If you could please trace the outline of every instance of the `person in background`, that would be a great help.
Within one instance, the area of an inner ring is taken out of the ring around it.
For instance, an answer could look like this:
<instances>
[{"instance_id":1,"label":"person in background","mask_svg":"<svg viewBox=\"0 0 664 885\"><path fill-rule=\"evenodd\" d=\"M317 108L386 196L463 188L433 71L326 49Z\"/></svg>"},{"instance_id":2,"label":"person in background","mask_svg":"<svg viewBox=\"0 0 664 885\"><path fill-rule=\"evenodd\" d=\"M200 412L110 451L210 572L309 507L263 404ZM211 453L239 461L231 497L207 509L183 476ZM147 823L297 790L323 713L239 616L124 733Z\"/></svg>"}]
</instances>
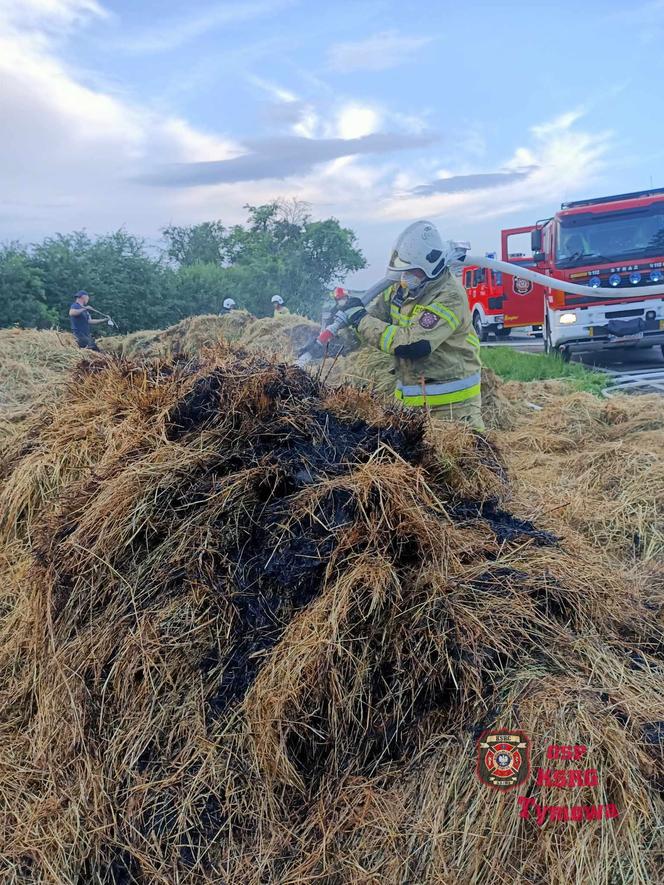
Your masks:
<instances>
[{"instance_id":1,"label":"person in background","mask_svg":"<svg viewBox=\"0 0 664 885\"><path fill-rule=\"evenodd\" d=\"M449 244L443 242L436 227L429 221L419 221L408 226L398 239L390 257L386 277L395 281L366 308L359 298L350 298L336 316L355 329L364 342L393 357L395 377L395 396L405 407L428 409L432 418L444 421L465 421L478 431L484 431L481 409L481 375L480 342L473 329L467 295L448 267Z\"/></svg>"},{"instance_id":2,"label":"person in background","mask_svg":"<svg viewBox=\"0 0 664 885\"><path fill-rule=\"evenodd\" d=\"M282 316L287 315L291 312L285 307L284 299L279 295L274 295L271 300L274 310L274 316L280 315Z\"/></svg>"},{"instance_id":3,"label":"person in background","mask_svg":"<svg viewBox=\"0 0 664 885\"><path fill-rule=\"evenodd\" d=\"M99 351L97 344L90 332L90 326L108 322L106 319L92 319L87 308L90 299L88 293L84 291L79 291L74 297L74 302L70 305L69 314L72 333L79 347Z\"/></svg>"},{"instance_id":4,"label":"person in background","mask_svg":"<svg viewBox=\"0 0 664 885\"><path fill-rule=\"evenodd\" d=\"M237 305L234 299L230 298L226 298L223 302L221 311L219 316L223 316L227 315L237 308Z\"/></svg>"}]
</instances>

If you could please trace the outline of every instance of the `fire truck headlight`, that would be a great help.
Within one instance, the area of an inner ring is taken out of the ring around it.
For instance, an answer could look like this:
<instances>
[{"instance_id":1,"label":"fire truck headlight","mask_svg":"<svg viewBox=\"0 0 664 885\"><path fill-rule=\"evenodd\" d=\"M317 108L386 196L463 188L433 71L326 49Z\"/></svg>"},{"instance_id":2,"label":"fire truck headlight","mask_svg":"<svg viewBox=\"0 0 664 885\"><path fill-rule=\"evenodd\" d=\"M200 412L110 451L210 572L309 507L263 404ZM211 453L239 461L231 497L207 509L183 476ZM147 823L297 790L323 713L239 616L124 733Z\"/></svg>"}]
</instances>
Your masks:
<instances>
[{"instance_id":1,"label":"fire truck headlight","mask_svg":"<svg viewBox=\"0 0 664 885\"><path fill-rule=\"evenodd\" d=\"M651 282L657 284L662 280L662 272L658 270L654 270L649 273L649 278Z\"/></svg>"},{"instance_id":2,"label":"fire truck headlight","mask_svg":"<svg viewBox=\"0 0 664 885\"><path fill-rule=\"evenodd\" d=\"M610 276L608 281L609 281L610 286L614 287L618 287L621 283L622 279L619 274L615 273Z\"/></svg>"},{"instance_id":3,"label":"fire truck headlight","mask_svg":"<svg viewBox=\"0 0 664 885\"><path fill-rule=\"evenodd\" d=\"M634 272L630 274L629 279L631 284L634 285L638 285L640 282L642 278L641 273L637 272Z\"/></svg>"},{"instance_id":4,"label":"fire truck headlight","mask_svg":"<svg viewBox=\"0 0 664 885\"><path fill-rule=\"evenodd\" d=\"M601 285L601 281L600 276L594 275L589 278L588 284L589 282L590 287L595 288L599 288Z\"/></svg>"},{"instance_id":5,"label":"fire truck headlight","mask_svg":"<svg viewBox=\"0 0 664 885\"><path fill-rule=\"evenodd\" d=\"M561 315L560 320L559 319L560 324L569 325L573 324L577 322L577 318L576 314L572 313L565 313Z\"/></svg>"}]
</instances>

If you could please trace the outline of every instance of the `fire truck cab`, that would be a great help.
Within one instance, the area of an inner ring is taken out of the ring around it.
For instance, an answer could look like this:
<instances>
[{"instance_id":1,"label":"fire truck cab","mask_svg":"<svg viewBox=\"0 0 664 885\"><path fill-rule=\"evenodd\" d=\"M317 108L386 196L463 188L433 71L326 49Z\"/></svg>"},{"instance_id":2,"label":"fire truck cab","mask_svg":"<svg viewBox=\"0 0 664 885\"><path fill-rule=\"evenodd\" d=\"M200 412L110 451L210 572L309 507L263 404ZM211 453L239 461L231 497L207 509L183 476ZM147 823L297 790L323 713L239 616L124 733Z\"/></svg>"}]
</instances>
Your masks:
<instances>
[{"instance_id":1,"label":"fire truck cab","mask_svg":"<svg viewBox=\"0 0 664 885\"><path fill-rule=\"evenodd\" d=\"M547 351L558 351L567 359L572 352L619 347L645 347L660 345L664 348L664 188L565 203L553 217L530 227L534 269L552 278L551 287L541 287L543 294L545 347ZM587 286L589 290L600 287L613 288L620 297L604 299L567 294L555 287L556 278ZM662 283L662 295L640 296L638 288Z\"/></svg>"}]
</instances>

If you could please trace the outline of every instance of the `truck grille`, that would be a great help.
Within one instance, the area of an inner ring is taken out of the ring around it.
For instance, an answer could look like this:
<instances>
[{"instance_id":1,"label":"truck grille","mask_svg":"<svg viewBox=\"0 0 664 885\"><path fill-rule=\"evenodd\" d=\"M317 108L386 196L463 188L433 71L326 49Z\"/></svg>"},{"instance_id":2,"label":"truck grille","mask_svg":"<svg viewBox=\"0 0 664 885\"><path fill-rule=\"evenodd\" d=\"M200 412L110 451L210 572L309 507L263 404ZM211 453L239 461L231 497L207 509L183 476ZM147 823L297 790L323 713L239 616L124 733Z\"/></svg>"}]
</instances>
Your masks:
<instances>
[{"instance_id":1,"label":"truck grille","mask_svg":"<svg viewBox=\"0 0 664 885\"><path fill-rule=\"evenodd\" d=\"M642 316L644 313L644 309L639 309L624 310L614 311L606 311L604 315L608 318L624 318Z\"/></svg>"}]
</instances>

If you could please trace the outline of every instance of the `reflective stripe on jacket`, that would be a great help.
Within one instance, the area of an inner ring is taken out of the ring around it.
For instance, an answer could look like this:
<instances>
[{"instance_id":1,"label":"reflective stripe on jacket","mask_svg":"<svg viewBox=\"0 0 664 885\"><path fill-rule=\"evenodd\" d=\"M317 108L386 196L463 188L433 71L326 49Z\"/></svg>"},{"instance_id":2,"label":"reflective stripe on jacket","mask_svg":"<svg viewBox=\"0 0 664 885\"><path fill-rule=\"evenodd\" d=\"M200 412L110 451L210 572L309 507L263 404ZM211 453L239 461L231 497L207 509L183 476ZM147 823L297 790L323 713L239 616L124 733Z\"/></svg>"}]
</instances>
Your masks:
<instances>
[{"instance_id":1,"label":"reflective stripe on jacket","mask_svg":"<svg viewBox=\"0 0 664 885\"><path fill-rule=\"evenodd\" d=\"M458 281L446 270L440 277L428 284L413 298L396 285L389 288L372 302L365 317L359 322L358 331L364 341L393 356L395 363L395 396L406 405L435 407L465 401L479 396L481 381L480 342L473 330L466 292Z\"/></svg>"}]
</instances>

